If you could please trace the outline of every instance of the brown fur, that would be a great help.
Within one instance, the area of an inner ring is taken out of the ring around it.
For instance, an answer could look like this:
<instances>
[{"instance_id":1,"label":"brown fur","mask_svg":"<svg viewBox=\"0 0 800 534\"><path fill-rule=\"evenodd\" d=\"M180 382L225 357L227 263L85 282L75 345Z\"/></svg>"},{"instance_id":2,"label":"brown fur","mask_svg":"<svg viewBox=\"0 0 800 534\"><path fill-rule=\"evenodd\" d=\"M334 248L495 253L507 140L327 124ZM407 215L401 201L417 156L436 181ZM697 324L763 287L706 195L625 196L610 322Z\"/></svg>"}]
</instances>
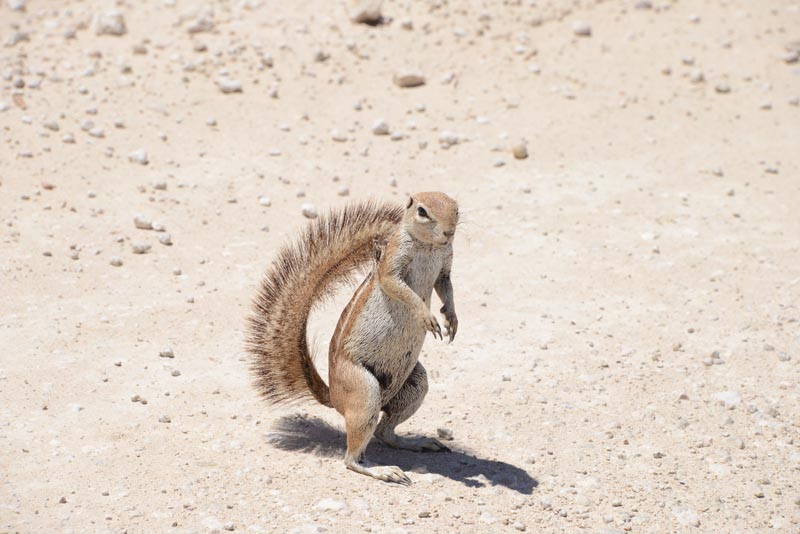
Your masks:
<instances>
[{"instance_id":1,"label":"brown fur","mask_svg":"<svg viewBox=\"0 0 800 534\"><path fill-rule=\"evenodd\" d=\"M309 224L298 242L283 247L262 281L248 325L247 349L253 357L251 367L255 375L256 385L263 396L272 403L291 402L312 396L326 406L331 406L328 388L315 369L306 338L306 328L309 315L314 305L329 296L341 284L350 280L355 271L374 260L374 239L378 237L383 239L393 231L402 219L403 211L400 206L371 202L350 205L321 217Z\"/></svg>"}]
</instances>

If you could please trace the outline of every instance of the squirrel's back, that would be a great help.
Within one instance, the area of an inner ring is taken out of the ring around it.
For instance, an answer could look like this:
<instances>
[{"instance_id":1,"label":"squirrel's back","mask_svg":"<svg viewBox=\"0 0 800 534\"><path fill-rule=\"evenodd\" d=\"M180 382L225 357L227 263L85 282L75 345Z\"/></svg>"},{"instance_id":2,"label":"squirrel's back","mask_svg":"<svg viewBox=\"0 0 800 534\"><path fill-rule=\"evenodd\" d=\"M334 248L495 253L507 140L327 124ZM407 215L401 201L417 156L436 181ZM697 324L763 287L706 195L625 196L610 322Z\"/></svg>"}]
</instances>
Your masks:
<instances>
[{"instance_id":1,"label":"squirrel's back","mask_svg":"<svg viewBox=\"0 0 800 534\"><path fill-rule=\"evenodd\" d=\"M374 259L376 240L385 241L403 219L403 209L398 205L368 201L349 205L319 218L309 224L298 241L283 247L266 273L254 302L254 310L249 319L247 349L252 358L251 368L254 373L257 387L265 398L272 402L289 402L312 396L323 405L330 406L329 389L315 369L308 347L306 332L309 315L315 304L327 297L342 283L350 281L356 271Z\"/></svg>"}]
</instances>

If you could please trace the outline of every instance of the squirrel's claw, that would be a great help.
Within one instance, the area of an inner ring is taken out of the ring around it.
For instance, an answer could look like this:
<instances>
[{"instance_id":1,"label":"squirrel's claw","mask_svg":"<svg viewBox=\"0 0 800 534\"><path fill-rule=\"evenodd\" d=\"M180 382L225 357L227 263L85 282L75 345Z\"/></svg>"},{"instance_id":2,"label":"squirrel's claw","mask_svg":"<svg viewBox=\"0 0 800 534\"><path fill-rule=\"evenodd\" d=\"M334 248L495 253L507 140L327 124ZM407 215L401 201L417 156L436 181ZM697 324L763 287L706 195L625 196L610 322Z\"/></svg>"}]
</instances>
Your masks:
<instances>
[{"instance_id":1,"label":"squirrel's claw","mask_svg":"<svg viewBox=\"0 0 800 534\"><path fill-rule=\"evenodd\" d=\"M452 343L456 334L458 327L458 320L454 312L443 306L440 312L444 315L445 333L449 339L448 343Z\"/></svg>"},{"instance_id":2,"label":"squirrel's claw","mask_svg":"<svg viewBox=\"0 0 800 534\"><path fill-rule=\"evenodd\" d=\"M430 331L433 335L435 339L438 334L439 339L443 339L441 328L436 318L433 314L429 314L428 318L424 322L424 327L426 331Z\"/></svg>"}]
</instances>

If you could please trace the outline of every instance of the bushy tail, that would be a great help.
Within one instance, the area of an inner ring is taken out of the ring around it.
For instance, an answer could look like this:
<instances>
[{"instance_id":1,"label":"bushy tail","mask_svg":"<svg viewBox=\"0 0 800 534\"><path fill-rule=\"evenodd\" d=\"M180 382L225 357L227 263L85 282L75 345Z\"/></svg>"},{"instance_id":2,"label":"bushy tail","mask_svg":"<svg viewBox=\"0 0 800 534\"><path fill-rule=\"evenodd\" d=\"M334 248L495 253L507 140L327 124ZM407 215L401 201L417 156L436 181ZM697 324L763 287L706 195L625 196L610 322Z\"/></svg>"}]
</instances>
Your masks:
<instances>
[{"instance_id":1,"label":"bushy tail","mask_svg":"<svg viewBox=\"0 0 800 534\"><path fill-rule=\"evenodd\" d=\"M256 384L262 395L272 403L290 402L312 396L323 405L331 406L328 387L317 372L308 348L306 333L309 314L315 305L328 296L340 285L351 280L356 271L374 258L374 238L386 239L402 220L402 206L370 201L352 204L321 217L310 223L299 240L282 248L262 281L248 325L247 349L252 357L251 368L255 375Z\"/></svg>"}]
</instances>

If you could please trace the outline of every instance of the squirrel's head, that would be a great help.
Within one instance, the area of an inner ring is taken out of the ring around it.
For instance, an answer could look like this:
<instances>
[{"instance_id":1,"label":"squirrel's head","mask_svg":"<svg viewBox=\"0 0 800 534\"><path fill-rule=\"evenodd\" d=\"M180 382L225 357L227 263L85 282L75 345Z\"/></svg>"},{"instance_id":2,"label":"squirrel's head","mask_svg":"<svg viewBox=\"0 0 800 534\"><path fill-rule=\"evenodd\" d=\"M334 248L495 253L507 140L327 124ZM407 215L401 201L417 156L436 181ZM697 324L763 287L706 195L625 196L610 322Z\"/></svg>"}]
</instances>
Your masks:
<instances>
[{"instance_id":1,"label":"squirrel's head","mask_svg":"<svg viewBox=\"0 0 800 534\"><path fill-rule=\"evenodd\" d=\"M440 192L425 192L415 194L409 198L406 208L404 219L407 231L416 239L427 244L438 246L445 246L452 243L458 221L458 206L455 200Z\"/></svg>"}]
</instances>

